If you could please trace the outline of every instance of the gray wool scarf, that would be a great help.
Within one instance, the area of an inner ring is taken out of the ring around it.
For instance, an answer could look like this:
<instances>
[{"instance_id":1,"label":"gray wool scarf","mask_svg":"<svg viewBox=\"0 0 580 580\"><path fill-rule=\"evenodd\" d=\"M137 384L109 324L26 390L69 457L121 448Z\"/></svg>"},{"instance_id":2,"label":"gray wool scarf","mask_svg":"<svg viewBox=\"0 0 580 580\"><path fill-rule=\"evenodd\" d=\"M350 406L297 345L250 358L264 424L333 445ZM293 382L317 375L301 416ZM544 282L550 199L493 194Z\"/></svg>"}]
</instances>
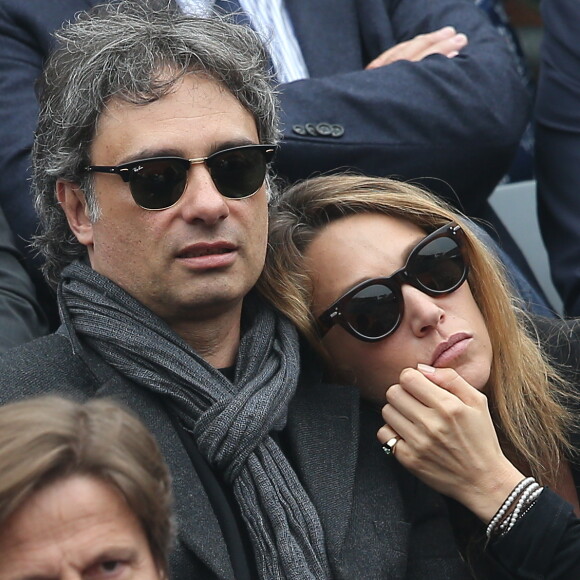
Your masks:
<instances>
[{"instance_id":1,"label":"gray wool scarf","mask_svg":"<svg viewBox=\"0 0 580 580\"><path fill-rule=\"evenodd\" d=\"M66 310L77 333L110 364L125 376L162 397L193 437L201 453L213 469L220 472L231 486L249 533L261 579L330 579L322 527L315 509L284 454L269 433L283 428L286 422L288 406L297 386L299 367L298 339L295 330L289 322L259 300L251 321L241 339L233 383L205 361L158 317L111 281L96 272L83 262L74 262L63 271L59 294L60 307Z\"/></svg>"}]
</instances>

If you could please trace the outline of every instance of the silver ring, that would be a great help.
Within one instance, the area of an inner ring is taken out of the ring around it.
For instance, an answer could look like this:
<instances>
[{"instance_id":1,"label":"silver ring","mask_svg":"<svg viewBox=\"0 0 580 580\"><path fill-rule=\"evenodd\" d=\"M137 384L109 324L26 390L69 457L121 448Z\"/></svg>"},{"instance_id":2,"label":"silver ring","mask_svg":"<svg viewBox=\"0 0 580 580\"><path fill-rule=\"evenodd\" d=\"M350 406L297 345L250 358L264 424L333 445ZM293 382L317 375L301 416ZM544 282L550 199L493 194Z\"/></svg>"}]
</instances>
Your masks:
<instances>
[{"instance_id":1,"label":"silver ring","mask_svg":"<svg viewBox=\"0 0 580 580\"><path fill-rule=\"evenodd\" d=\"M382 446L384 452L388 455L394 454L394 449L399 440L399 437L395 436L390 439L384 444Z\"/></svg>"}]
</instances>

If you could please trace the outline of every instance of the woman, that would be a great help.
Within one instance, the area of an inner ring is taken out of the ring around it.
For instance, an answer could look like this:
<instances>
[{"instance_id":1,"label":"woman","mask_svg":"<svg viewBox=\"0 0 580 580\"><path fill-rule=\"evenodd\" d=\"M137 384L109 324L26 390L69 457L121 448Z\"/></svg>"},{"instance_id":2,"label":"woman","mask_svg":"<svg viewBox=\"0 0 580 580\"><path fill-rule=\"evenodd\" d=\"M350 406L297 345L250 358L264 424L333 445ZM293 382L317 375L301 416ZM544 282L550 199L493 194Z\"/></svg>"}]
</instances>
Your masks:
<instances>
[{"instance_id":1,"label":"woman","mask_svg":"<svg viewBox=\"0 0 580 580\"><path fill-rule=\"evenodd\" d=\"M534 577L543 570L546 578L571 578L580 573L580 524L573 512L580 513L574 476L580 476L580 467L573 464L573 411L561 404L578 400L569 386L538 347L538 339L512 295L499 263L473 232L469 222L434 197L410 185L384 179L339 175L313 179L294 186L283 194L273 211L268 261L260 290L297 325L309 342L326 360L328 371L341 382L357 384L363 397L381 409L385 424L377 434L385 450L426 483L469 509L480 521L469 521L464 510L452 502L454 524L463 548L478 573L502 577ZM483 559L484 541L490 544Z\"/></svg>"}]
</instances>

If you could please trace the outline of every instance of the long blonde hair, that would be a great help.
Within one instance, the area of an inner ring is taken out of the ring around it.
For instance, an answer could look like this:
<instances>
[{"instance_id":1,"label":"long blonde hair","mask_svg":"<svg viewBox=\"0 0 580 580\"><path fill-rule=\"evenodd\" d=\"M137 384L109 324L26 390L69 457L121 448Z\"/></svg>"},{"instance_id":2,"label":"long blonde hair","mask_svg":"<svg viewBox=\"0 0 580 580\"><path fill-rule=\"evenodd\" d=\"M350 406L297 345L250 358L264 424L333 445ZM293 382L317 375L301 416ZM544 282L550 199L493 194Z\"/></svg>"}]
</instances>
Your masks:
<instances>
[{"instance_id":1,"label":"long blonde hair","mask_svg":"<svg viewBox=\"0 0 580 580\"><path fill-rule=\"evenodd\" d=\"M486 322L494 353L487 394L493 419L506 455L518 466L528 466L533 476L546 485L555 485L562 456L572 451L567 434L573 422L572 414L559 402L570 395L571 389L543 353L535 336L527 328L532 327L511 288L500 262L475 233L469 221L436 197L412 185L388 179L343 174L319 177L301 182L286 190L272 208L269 246L265 269L258 285L261 292L296 325L312 346L328 361L328 357L321 343L316 322L311 312L312 296L312 283L305 268L304 254L309 245L325 225L344 216L360 213L381 213L408 221L430 232L451 221L458 223L464 229L470 268L468 280L475 300Z\"/></svg>"}]
</instances>

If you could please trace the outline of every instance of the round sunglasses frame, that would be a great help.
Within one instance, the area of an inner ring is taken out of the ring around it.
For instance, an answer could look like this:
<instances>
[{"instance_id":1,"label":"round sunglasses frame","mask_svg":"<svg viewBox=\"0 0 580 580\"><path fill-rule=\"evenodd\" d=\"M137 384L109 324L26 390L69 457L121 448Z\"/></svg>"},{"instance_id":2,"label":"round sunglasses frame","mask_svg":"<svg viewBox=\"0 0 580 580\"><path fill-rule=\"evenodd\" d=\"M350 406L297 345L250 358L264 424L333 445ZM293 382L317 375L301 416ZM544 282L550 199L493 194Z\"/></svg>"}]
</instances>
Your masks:
<instances>
[{"instance_id":1,"label":"round sunglasses frame","mask_svg":"<svg viewBox=\"0 0 580 580\"><path fill-rule=\"evenodd\" d=\"M428 295L434 297L452 293L460 287L467 278L469 273L469 264L465 250L463 229L454 222L449 222L425 237L411 250L404 266L389 276L369 279L358 284L349 290L339 298L317 318L319 334L321 338L334 326L338 324L354 337L364 342L377 342L386 338L394 333L400 325L404 312L404 302L401 289L403 284L409 284ZM391 329L379 336L368 336L355 329L343 314L345 308L354 296L366 288L373 285L383 285L393 292L399 305L398 316ZM458 281L449 288L444 290L435 290L424 285L420 281L413 273L412 263L421 250L430 243L441 238L449 238L456 242L463 264L463 272Z\"/></svg>"}]
</instances>

